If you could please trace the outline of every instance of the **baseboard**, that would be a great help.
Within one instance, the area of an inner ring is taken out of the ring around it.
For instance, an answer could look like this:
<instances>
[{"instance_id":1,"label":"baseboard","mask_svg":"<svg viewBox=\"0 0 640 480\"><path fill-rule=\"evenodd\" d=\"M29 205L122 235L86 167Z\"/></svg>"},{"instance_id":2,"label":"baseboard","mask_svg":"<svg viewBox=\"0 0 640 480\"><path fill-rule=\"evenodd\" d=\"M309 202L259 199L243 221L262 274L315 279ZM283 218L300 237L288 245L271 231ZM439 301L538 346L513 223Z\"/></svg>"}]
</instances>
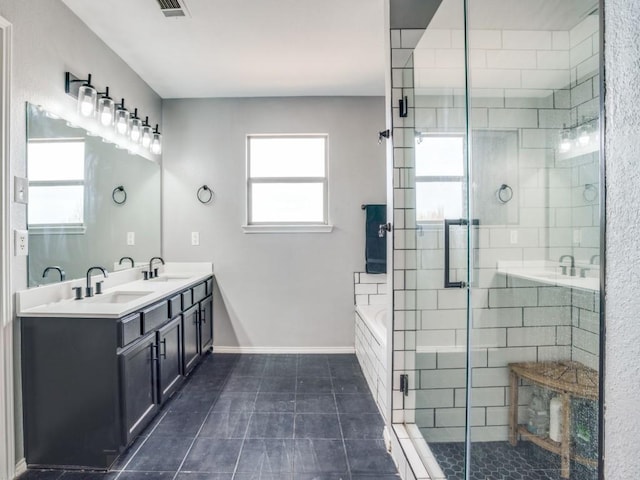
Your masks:
<instances>
[{"instance_id":1,"label":"baseboard","mask_svg":"<svg viewBox=\"0 0 640 480\"><path fill-rule=\"evenodd\" d=\"M15 476L16 478L23 473L27 471L27 467L26 460L27 459L23 458L15 464Z\"/></svg>"},{"instance_id":2,"label":"baseboard","mask_svg":"<svg viewBox=\"0 0 640 480\"><path fill-rule=\"evenodd\" d=\"M248 346L214 346L213 349L214 353L224 353L269 354L355 354L355 347L350 346L348 347L270 347Z\"/></svg>"}]
</instances>

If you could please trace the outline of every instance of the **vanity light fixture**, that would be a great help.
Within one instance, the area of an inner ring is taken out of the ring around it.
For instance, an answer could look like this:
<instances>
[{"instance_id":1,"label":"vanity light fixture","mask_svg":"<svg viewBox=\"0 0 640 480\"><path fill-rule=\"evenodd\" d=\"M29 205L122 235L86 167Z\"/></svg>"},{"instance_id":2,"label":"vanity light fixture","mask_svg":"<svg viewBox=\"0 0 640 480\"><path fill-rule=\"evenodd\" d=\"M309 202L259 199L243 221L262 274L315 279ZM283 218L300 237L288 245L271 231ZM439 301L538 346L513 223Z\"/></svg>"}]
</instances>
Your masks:
<instances>
[{"instance_id":1,"label":"vanity light fixture","mask_svg":"<svg viewBox=\"0 0 640 480\"><path fill-rule=\"evenodd\" d=\"M74 87L73 83L83 83L78 88L76 93L77 99L77 113L81 116L87 118L93 116L95 112L97 103L97 98L98 94L96 89L91 84L92 75L88 74L86 79L78 79L69 72L65 72L65 92L71 94Z\"/></svg>"},{"instance_id":2,"label":"vanity light fixture","mask_svg":"<svg viewBox=\"0 0 640 480\"><path fill-rule=\"evenodd\" d=\"M152 142L153 135L153 131L151 127L148 122L148 115L144 122L142 127L141 140L142 147L148 149Z\"/></svg>"},{"instance_id":3,"label":"vanity light fixture","mask_svg":"<svg viewBox=\"0 0 640 480\"><path fill-rule=\"evenodd\" d=\"M121 101L121 103L116 105L117 108L115 112L115 129L116 133L120 135L127 136L129 132L129 125L130 115L129 111L125 107L125 102L124 97Z\"/></svg>"},{"instance_id":4,"label":"vanity light fixture","mask_svg":"<svg viewBox=\"0 0 640 480\"><path fill-rule=\"evenodd\" d=\"M158 124L156 124L153 134L152 140L150 148L151 153L156 155L160 155L162 151L162 136L158 128Z\"/></svg>"},{"instance_id":5,"label":"vanity light fixture","mask_svg":"<svg viewBox=\"0 0 640 480\"><path fill-rule=\"evenodd\" d=\"M571 129L564 128L560 133L559 146L559 151L562 153L567 153L571 148L572 143L571 140Z\"/></svg>"},{"instance_id":6,"label":"vanity light fixture","mask_svg":"<svg viewBox=\"0 0 640 480\"><path fill-rule=\"evenodd\" d=\"M113 124L115 112L115 103L109 95L109 87L106 87L105 92L101 92L102 96L98 102L98 107L97 116L100 124L106 127L110 126Z\"/></svg>"},{"instance_id":7,"label":"vanity light fixture","mask_svg":"<svg viewBox=\"0 0 640 480\"><path fill-rule=\"evenodd\" d=\"M138 116L138 110L139 109L135 108L133 114L130 119L129 124L129 135L131 140L136 144L140 143L141 138L143 125L142 120Z\"/></svg>"}]
</instances>

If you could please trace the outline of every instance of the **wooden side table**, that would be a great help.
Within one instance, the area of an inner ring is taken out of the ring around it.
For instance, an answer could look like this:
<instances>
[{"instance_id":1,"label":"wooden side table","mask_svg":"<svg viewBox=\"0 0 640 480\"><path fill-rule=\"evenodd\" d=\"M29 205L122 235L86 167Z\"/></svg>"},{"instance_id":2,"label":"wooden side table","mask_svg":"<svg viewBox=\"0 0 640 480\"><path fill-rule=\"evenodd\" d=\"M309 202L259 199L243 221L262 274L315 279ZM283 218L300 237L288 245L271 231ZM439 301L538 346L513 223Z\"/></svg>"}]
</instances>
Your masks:
<instances>
[{"instance_id":1,"label":"wooden side table","mask_svg":"<svg viewBox=\"0 0 640 480\"><path fill-rule=\"evenodd\" d=\"M588 466L597 467L597 461L582 457L572 452L571 445L571 398L576 397L598 401L598 372L585 366L578 362L568 361L557 361L553 362L529 362L509 364L510 374L509 440L512 446L516 446L519 436L532 442L545 449L561 456L561 478L570 478L570 463L571 459ZM553 441L548 436L544 437L530 433L524 425L518 425L518 391L520 379L556 392L561 396L562 404L562 429L560 442Z\"/></svg>"}]
</instances>

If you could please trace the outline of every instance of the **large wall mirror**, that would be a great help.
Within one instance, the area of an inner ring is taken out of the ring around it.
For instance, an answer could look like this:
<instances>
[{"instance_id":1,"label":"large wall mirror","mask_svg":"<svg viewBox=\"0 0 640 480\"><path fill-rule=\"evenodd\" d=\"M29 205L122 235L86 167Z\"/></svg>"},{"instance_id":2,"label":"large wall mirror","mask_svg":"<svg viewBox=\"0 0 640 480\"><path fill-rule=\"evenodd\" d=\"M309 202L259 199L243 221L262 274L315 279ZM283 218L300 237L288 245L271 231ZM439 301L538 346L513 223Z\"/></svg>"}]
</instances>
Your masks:
<instances>
[{"instance_id":1,"label":"large wall mirror","mask_svg":"<svg viewBox=\"0 0 640 480\"><path fill-rule=\"evenodd\" d=\"M29 233L29 287L59 281L58 272L51 272L43 279L43 271L50 266L58 266L65 271L66 279L83 278L89 266L99 265L113 271L121 257L127 256L141 262L161 253L161 169L158 163L133 154L79 128L35 105L27 104L27 170L29 181L28 225Z\"/></svg>"}]
</instances>

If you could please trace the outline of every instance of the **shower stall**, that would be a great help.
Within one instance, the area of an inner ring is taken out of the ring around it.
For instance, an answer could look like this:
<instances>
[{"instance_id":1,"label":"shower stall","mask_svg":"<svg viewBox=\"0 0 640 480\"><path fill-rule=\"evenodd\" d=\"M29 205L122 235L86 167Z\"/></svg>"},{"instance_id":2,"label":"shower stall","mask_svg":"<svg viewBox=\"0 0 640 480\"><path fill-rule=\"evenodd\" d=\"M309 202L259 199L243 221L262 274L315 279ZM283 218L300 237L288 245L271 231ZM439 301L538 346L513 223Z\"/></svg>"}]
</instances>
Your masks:
<instances>
[{"instance_id":1,"label":"shower stall","mask_svg":"<svg viewBox=\"0 0 640 480\"><path fill-rule=\"evenodd\" d=\"M393 305L392 424L403 427L432 479L555 479L594 480L600 477L600 444L602 312L600 253L602 249L601 97L601 33L598 2L590 0L537 0L517 3L498 0L443 0L425 30L392 28L393 186ZM414 477L421 478L420 469L412 469Z\"/></svg>"}]
</instances>

